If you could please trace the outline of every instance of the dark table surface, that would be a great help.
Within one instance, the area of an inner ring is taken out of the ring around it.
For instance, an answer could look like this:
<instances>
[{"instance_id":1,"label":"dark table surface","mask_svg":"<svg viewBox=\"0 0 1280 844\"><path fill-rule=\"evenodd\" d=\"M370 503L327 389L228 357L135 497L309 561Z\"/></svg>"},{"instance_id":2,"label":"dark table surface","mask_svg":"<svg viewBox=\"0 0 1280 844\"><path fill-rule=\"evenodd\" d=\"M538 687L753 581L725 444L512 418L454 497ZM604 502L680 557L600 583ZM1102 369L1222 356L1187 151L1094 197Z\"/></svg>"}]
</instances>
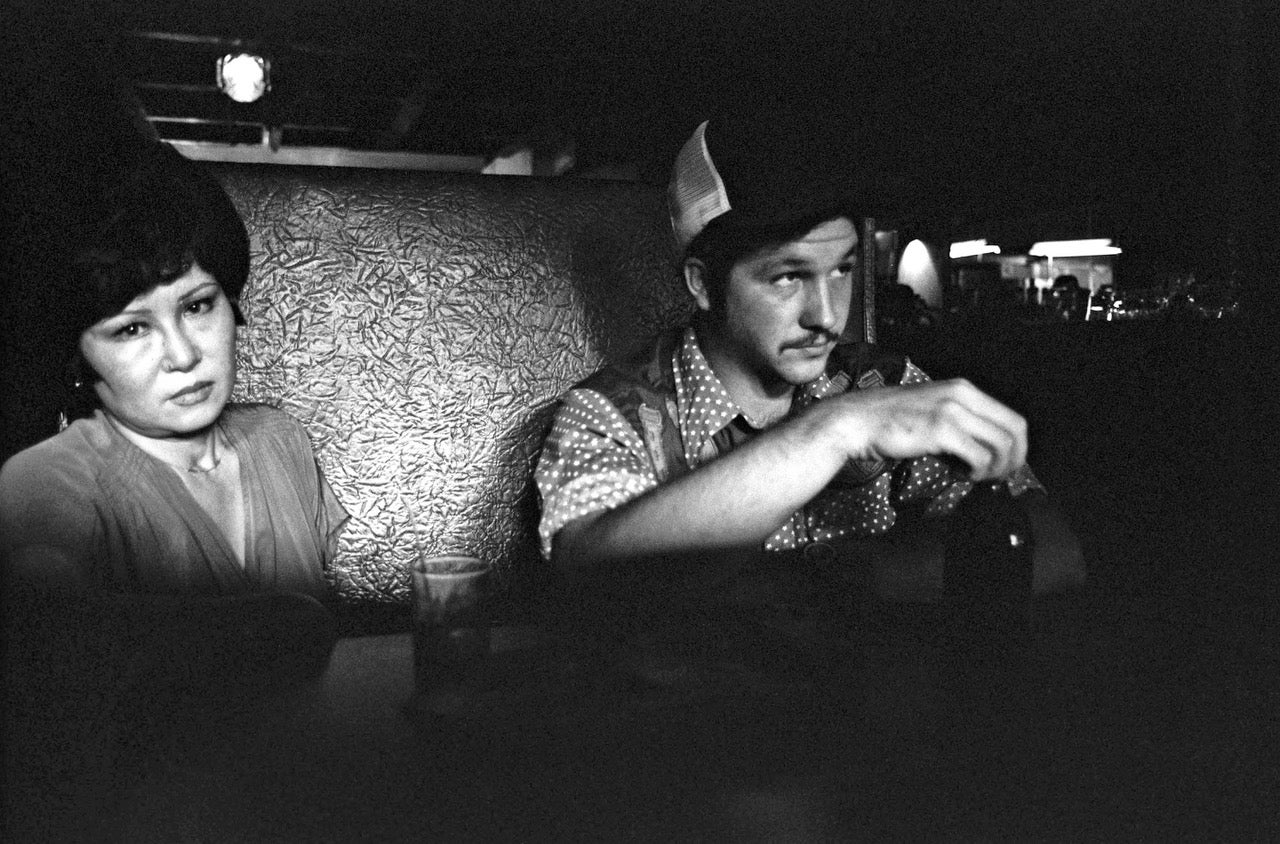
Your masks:
<instances>
[{"instance_id":1,"label":"dark table surface","mask_svg":"<svg viewBox=\"0 0 1280 844\"><path fill-rule=\"evenodd\" d=\"M637 635L601 643L570 625L508 626L495 630L493 657L460 696L437 684L434 696L413 700L412 645L408 634L351 635L339 640L322 675L309 681L207 688L198 694L165 698L142 741L104 734L90 721L53 753L78 764L101 757L96 783L109 785L110 800L89 800L61 775L21 794L5 840L60 840L70 831L92 840L150 841L689 840L877 840L1247 841L1280 839L1280 603L1277 599L1277 499L1273 495L1233 509L1181 510L1164 534L1133 534L1125 520L1087 522L1091 580L1081 591L1037 600L1030 635L991 652L966 649L948 612L936 606L870 604L856 608L853 624L817 632L806 618L688 614L649 628L644 615L626 620ZM5 754L28 737L24 725L7 725Z\"/></svg>"},{"instance_id":2,"label":"dark table surface","mask_svg":"<svg viewBox=\"0 0 1280 844\"><path fill-rule=\"evenodd\" d=\"M172 713L155 758L100 823L101 832L129 841L570 840L1267 840L1279 834L1280 760L1273 608L1257 592L1187 596L1146 583L1139 596L1112 585L1039 601L1030 637L981 657L954 642L952 627L937 608L883 608L862 619L857 642L824 647L754 628L733 642L711 621L684 642L657 636L641 647L599 652L529 627L498 628L492 659L461 697L444 690L415 700L410 636L398 633L340 640L319 681L192 702Z\"/></svg>"}]
</instances>

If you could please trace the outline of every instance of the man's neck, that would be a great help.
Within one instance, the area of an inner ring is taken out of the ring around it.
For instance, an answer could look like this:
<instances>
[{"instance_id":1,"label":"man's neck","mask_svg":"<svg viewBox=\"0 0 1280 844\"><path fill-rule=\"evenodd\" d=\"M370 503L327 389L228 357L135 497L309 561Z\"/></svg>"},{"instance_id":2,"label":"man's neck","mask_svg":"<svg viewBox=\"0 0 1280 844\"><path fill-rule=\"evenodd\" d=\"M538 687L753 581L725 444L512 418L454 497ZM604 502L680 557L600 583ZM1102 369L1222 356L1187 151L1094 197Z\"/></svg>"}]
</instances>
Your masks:
<instances>
[{"instance_id":1,"label":"man's neck","mask_svg":"<svg viewBox=\"0 0 1280 844\"><path fill-rule=\"evenodd\" d=\"M784 382L765 384L756 372L742 366L737 359L722 352L710 337L705 343L700 335L699 339L704 357L714 373L749 424L756 428L767 428L784 418L790 412L795 387Z\"/></svg>"}]
</instances>

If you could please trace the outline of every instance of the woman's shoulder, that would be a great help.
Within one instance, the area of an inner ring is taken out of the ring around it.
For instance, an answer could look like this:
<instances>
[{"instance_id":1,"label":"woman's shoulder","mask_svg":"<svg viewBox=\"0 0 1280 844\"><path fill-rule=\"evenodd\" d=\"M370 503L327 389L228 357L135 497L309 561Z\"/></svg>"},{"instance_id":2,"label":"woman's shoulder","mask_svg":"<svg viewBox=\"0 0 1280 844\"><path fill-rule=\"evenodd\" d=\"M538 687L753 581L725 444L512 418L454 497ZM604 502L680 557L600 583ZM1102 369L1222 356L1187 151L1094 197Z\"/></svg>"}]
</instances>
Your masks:
<instances>
[{"instance_id":1,"label":"woman's shoulder","mask_svg":"<svg viewBox=\"0 0 1280 844\"><path fill-rule=\"evenodd\" d=\"M6 548L35 543L51 544L55 541L77 542L88 534L98 503L103 500L112 470L111 434L99 418L78 420L65 430L14 455L0 469L0 544Z\"/></svg>"},{"instance_id":2,"label":"woman's shoulder","mask_svg":"<svg viewBox=\"0 0 1280 844\"><path fill-rule=\"evenodd\" d=\"M8 486L19 482L29 489L36 489L34 482L75 482L89 479L99 474L112 454L112 433L100 414L73 422L68 428L17 453L7 460L0 471L0 485Z\"/></svg>"},{"instance_id":3,"label":"woman's shoulder","mask_svg":"<svg viewBox=\"0 0 1280 844\"><path fill-rule=\"evenodd\" d=\"M223 417L224 424L230 424L246 430L279 428L290 429L303 429L302 423L286 411L269 404L254 402L232 403L225 406Z\"/></svg>"},{"instance_id":4,"label":"woman's shoulder","mask_svg":"<svg viewBox=\"0 0 1280 844\"><path fill-rule=\"evenodd\" d=\"M222 424L231 429L247 440L275 439L293 446L304 444L310 450L310 440L305 426L288 412L270 405L261 403L237 403L227 405L223 413Z\"/></svg>"}]
</instances>

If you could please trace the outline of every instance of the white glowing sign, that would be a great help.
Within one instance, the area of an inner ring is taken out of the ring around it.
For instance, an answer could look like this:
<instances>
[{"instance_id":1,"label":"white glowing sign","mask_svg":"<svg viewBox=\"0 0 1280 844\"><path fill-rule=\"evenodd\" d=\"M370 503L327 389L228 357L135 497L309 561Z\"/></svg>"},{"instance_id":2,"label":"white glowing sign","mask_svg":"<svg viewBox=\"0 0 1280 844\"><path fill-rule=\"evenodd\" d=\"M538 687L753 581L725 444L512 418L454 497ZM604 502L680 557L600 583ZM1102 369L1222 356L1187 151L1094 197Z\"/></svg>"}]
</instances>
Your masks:
<instances>
[{"instance_id":1,"label":"white glowing sign","mask_svg":"<svg viewBox=\"0 0 1280 844\"><path fill-rule=\"evenodd\" d=\"M1000 246L988 243L986 239L979 239L950 243L949 255L951 259L974 257L984 254L1000 254Z\"/></svg>"},{"instance_id":2,"label":"white glowing sign","mask_svg":"<svg viewBox=\"0 0 1280 844\"><path fill-rule=\"evenodd\" d=\"M1053 258L1064 257L1089 257L1121 254L1121 249L1113 245L1111 239L1104 238L1055 241L1044 241L1035 243L1029 251L1029 255Z\"/></svg>"}]
</instances>

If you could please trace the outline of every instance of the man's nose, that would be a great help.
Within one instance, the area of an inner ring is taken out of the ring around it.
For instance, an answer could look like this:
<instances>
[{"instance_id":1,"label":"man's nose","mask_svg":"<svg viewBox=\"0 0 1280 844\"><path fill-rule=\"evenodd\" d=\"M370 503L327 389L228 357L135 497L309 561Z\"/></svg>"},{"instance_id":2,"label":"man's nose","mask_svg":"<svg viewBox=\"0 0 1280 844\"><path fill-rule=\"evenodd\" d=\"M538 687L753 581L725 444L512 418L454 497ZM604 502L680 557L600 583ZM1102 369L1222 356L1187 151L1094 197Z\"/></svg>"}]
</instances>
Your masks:
<instances>
[{"instance_id":1,"label":"man's nose","mask_svg":"<svg viewBox=\"0 0 1280 844\"><path fill-rule=\"evenodd\" d=\"M824 279L818 279L808 286L802 318L803 323L806 328L829 330L834 328L838 319L836 302L835 298L836 292L828 280Z\"/></svg>"}]
</instances>

